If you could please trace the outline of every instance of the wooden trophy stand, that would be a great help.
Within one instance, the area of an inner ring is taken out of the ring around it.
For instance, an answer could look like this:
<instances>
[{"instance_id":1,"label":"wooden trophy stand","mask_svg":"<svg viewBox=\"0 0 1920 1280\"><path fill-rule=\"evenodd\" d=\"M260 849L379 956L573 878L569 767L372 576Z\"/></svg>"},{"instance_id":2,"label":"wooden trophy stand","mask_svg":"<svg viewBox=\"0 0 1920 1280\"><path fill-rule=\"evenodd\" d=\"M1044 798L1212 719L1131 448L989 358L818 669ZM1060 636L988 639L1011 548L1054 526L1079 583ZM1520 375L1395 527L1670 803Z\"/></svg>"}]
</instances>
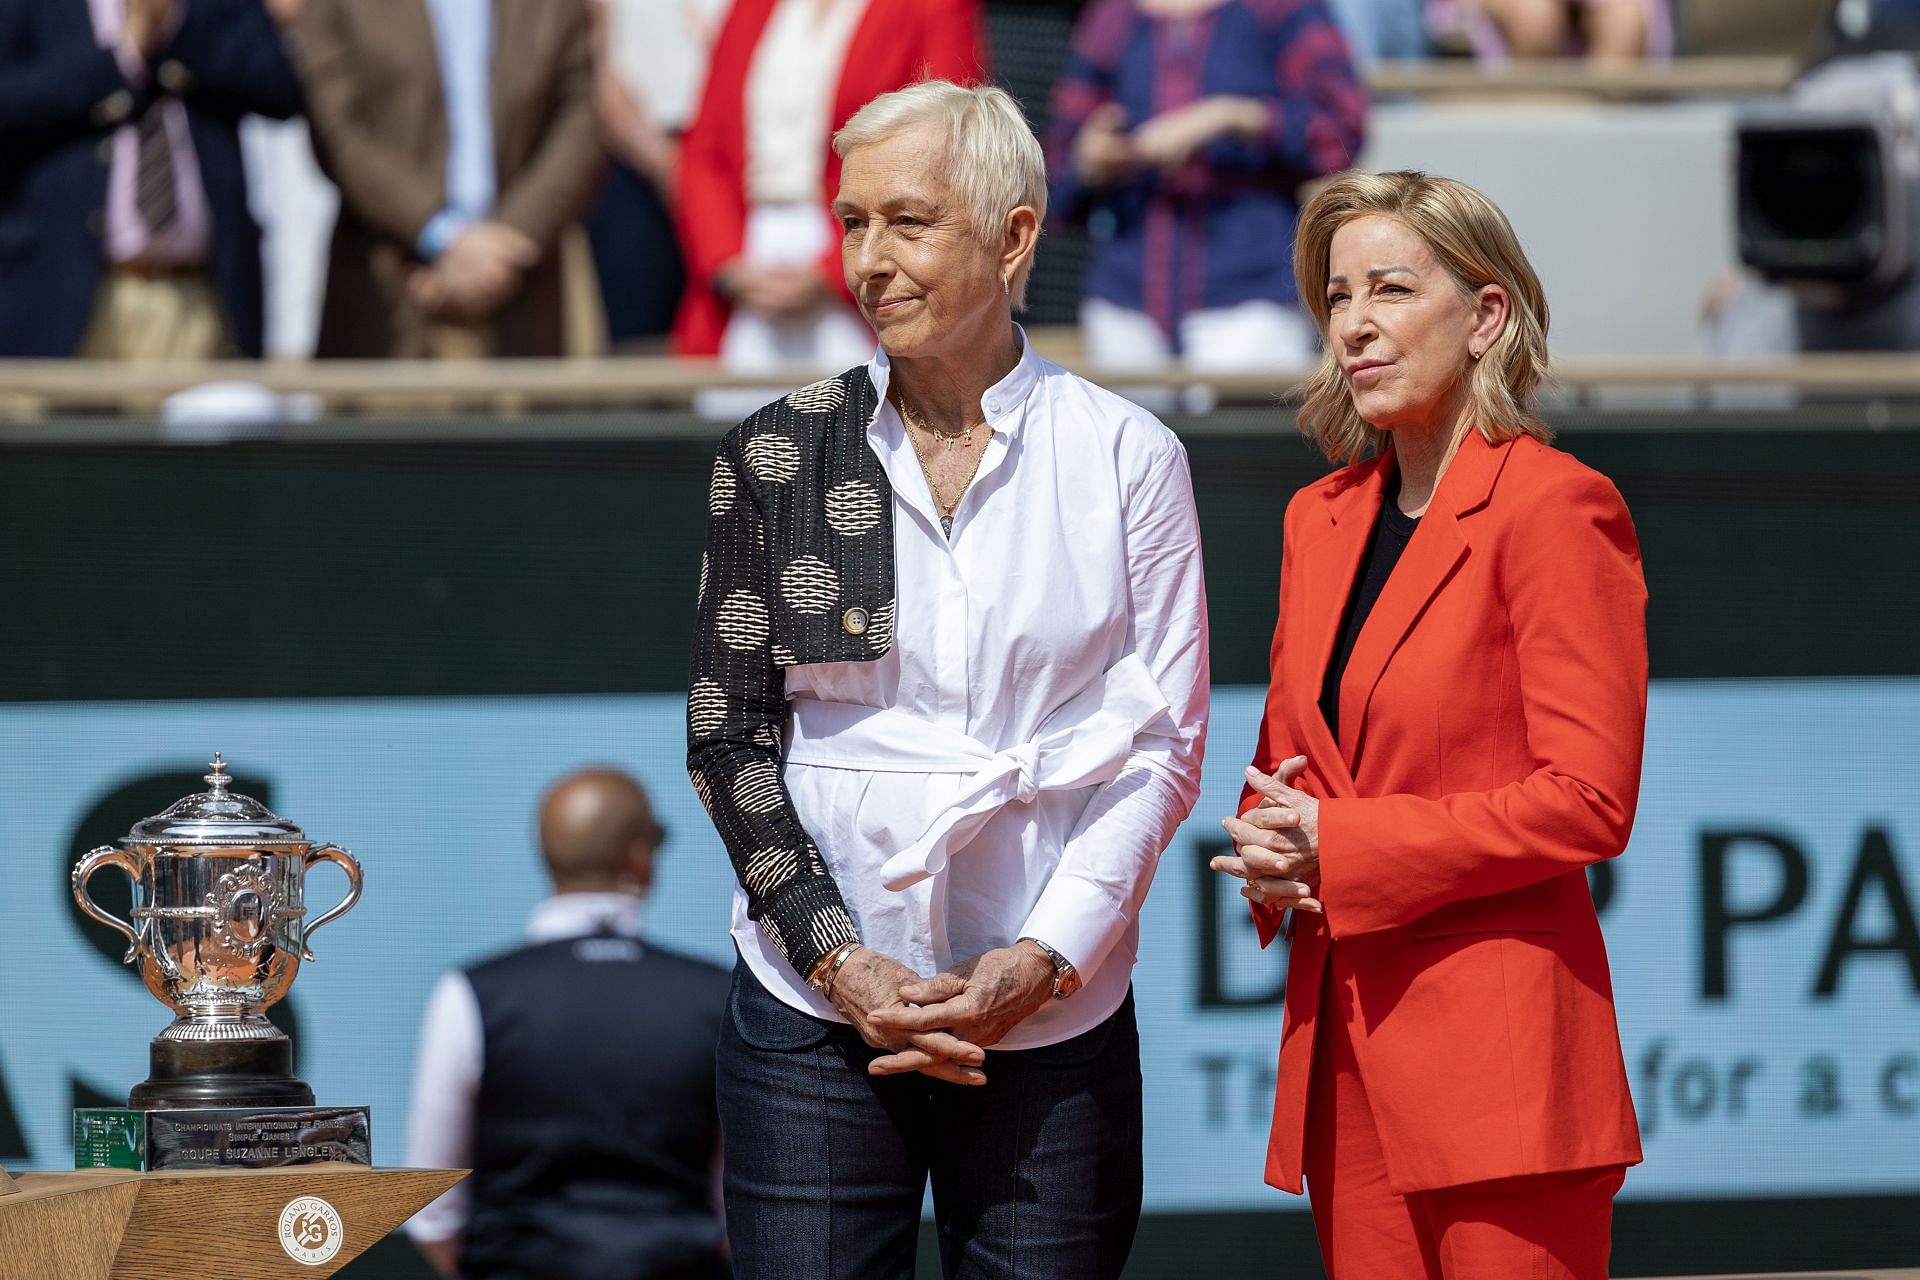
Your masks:
<instances>
[{"instance_id":1,"label":"wooden trophy stand","mask_svg":"<svg viewBox=\"0 0 1920 1280\"><path fill-rule=\"evenodd\" d=\"M373 1169L339 1162L266 1169L139 1172L107 1170L0 1175L0 1273L8 1280L181 1280L216 1276L229 1280L330 1276L465 1176L464 1170Z\"/></svg>"}]
</instances>

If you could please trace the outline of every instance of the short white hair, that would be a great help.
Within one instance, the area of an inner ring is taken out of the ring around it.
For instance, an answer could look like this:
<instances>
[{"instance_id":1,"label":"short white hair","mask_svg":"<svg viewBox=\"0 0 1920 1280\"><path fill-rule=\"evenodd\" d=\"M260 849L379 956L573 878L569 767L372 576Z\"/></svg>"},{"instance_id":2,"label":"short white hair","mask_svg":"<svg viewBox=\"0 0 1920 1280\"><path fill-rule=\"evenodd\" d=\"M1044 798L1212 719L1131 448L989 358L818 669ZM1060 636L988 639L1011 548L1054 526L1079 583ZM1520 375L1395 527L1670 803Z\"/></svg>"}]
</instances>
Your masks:
<instances>
[{"instance_id":1,"label":"short white hair","mask_svg":"<svg viewBox=\"0 0 1920 1280\"><path fill-rule=\"evenodd\" d=\"M948 140L947 182L963 201L975 234L988 245L999 245L1007 215L1020 206L1032 207L1043 224L1047 209L1047 177L1043 151L1018 102L1007 92L991 85L965 86L943 80L927 80L875 98L854 114L833 138L834 151L843 159L857 147L873 144L926 124L941 126ZM1009 282L1014 305L1024 309L1032 254Z\"/></svg>"}]
</instances>

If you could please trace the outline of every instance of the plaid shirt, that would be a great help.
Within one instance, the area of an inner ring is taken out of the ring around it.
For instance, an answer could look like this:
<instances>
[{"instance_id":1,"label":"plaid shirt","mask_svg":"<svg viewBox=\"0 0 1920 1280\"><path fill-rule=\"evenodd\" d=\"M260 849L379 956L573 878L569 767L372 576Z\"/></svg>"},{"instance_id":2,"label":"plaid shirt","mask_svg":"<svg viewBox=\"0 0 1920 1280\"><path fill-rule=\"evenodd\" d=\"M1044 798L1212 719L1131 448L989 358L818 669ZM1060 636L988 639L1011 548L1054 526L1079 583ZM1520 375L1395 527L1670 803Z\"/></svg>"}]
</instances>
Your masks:
<instances>
[{"instance_id":1,"label":"plaid shirt","mask_svg":"<svg viewBox=\"0 0 1920 1280\"><path fill-rule=\"evenodd\" d=\"M1260 300L1293 301L1291 258L1298 190L1304 181L1351 166L1363 140L1366 103L1347 45L1322 0L1232 0L1214 9L1181 18L1149 17L1131 0L1094 0L1078 25L1064 73L1053 94L1047 144L1055 216L1089 220L1096 242L1084 285L1086 294L1146 313L1176 343L1179 318L1189 312ZM1269 126L1260 138L1218 140L1177 173L1142 173L1108 189L1086 188L1072 165L1073 142L1092 113L1109 101L1121 104L1133 125L1215 94L1257 99L1267 107Z\"/></svg>"}]
</instances>

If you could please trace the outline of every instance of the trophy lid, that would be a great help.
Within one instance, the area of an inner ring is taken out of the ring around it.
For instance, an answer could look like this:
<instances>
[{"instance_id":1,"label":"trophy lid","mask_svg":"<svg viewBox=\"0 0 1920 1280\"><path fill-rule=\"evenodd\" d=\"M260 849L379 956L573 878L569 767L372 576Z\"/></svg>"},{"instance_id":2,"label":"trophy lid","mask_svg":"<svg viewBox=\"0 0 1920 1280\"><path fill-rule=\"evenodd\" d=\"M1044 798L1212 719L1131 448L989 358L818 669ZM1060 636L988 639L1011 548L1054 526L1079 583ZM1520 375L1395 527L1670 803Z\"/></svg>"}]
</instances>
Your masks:
<instances>
[{"instance_id":1,"label":"trophy lid","mask_svg":"<svg viewBox=\"0 0 1920 1280\"><path fill-rule=\"evenodd\" d=\"M232 780L220 753L216 753L205 779L211 790L182 798L161 813L136 823L123 843L135 845L186 845L244 847L275 847L311 844L302 829L278 816L254 798L228 790Z\"/></svg>"}]
</instances>

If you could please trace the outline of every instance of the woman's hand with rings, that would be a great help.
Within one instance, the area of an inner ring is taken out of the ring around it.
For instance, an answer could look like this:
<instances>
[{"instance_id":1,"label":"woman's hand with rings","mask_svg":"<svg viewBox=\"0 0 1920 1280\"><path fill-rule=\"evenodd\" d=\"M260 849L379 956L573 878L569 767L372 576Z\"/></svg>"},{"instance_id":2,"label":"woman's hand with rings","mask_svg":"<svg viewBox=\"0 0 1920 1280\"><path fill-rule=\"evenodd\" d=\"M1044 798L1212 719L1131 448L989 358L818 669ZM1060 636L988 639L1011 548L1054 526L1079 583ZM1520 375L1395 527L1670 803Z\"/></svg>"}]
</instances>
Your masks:
<instances>
[{"instance_id":1,"label":"woman's hand with rings","mask_svg":"<svg viewBox=\"0 0 1920 1280\"><path fill-rule=\"evenodd\" d=\"M1318 834L1319 800L1289 785L1307 766L1305 756L1285 760L1273 776L1250 766L1245 772L1249 783L1262 798L1258 806L1242 815L1223 818L1222 825L1234 842L1235 854L1211 859L1210 869L1245 880L1241 896L1269 906L1321 912Z\"/></svg>"}]
</instances>

